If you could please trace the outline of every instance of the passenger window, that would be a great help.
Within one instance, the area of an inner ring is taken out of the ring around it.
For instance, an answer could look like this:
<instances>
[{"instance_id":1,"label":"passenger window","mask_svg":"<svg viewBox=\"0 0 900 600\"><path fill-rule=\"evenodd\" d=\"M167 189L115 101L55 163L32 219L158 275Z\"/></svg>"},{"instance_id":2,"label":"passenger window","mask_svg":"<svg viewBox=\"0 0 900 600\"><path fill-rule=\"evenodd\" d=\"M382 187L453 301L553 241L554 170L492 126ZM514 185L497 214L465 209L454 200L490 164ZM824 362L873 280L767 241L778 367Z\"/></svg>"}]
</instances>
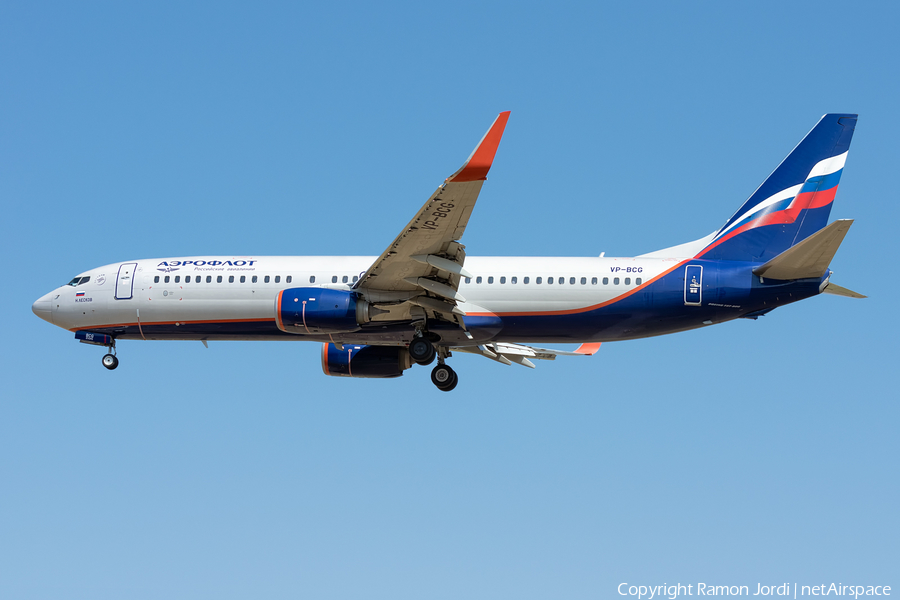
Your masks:
<instances>
[{"instance_id":1,"label":"passenger window","mask_svg":"<svg viewBox=\"0 0 900 600\"><path fill-rule=\"evenodd\" d=\"M154 283L159 283L160 279L160 278L158 275L154 277ZM74 280L72 281L76 281L73 285L77 285L77 281L78 280Z\"/></svg>"},{"instance_id":2,"label":"passenger window","mask_svg":"<svg viewBox=\"0 0 900 600\"><path fill-rule=\"evenodd\" d=\"M290 275L286 277L286 283L291 283L292 281L292 275L291 277Z\"/></svg>"},{"instance_id":3,"label":"passenger window","mask_svg":"<svg viewBox=\"0 0 900 600\"><path fill-rule=\"evenodd\" d=\"M223 281L223 276L219 275L218 277L217 275L217 283L222 283Z\"/></svg>"},{"instance_id":4,"label":"passenger window","mask_svg":"<svg viewBox=\"0 0 900 600\"><path fill-rule=\"evenodd\" d=\"M482 276L477 276L476 278L476 282L477 284L481 284L482 282Z\"/></svg>"},{"instance_id":5,"label":"passenger window","mask_svg":"<svg viewBox=\"0 0 900 600\"><path fill-rule=\"evenodd\" d=\"M596 285L598 282L598 278L596 277L592 277L591 283L592 285Z\"/></svg>"},{"instance_id":6,"label":"passenger window","mask_svg":"<svg viewBox=\"0 0 900 600\"><path fill-rule=\"evenodd\" d=\"M164 278L164 283L169 283L170 281L170 276L166 275Z\"/></svg>"},{"instance_id":7,"label":"passenger window","mask_svg":"<svg viewBox=\"0 0 900 600\"><path fill-rule=\"evenodd\" d=\"M234 276L232 275L230 276L229 277L229 283L234 283Z\"/></svg>"},{"instance_id":8,"label":"passenger window","mask_svg":"<svg viewBox=\"0 0 900 600\"><path fill-rule=\"evenodd\" d=\"M587 281L586 277L582 277L580 281L580 282L582 285L586 285Z\"/></svg>"},{"instance_id":9,"label":"passenger window","mask_svg":"<svg viewBox=\"0 0 900 600\"><path fill-rule=\"evenodd\" d=\"M523 284L528 284L529 282L529 277L524 277L523 280Z\"/></svg>"},{"instance_id":10,"label":"passenger window","mask_svg":"<svg viewBox=\"0 0 900 600\"><path fill-rule=\"evenodd\" d=\"M352 282L355 283L358 281L359 277L355 275L354 275L352 279Z\"/></svg>"},{"instance_id":11,"label":"passenger window","mask_svg":"<svg viewBox=\"0 0 900 600\"><path fill-rule=\"evenodd\" d=\"M209 283L213 282L212 281L212 277L211 276L207 276L206 278L206 282Z\"/></svg>"},{"instance_id":12,"label":"passenger window","mask_svg":"<svg viewBox=\"0 0 900 600\"><path fill-rule=\"evenodd\" d=\"M274 281L276 283L280 283L281 278L280 275L276 275L278 276L275 276Z\"/></svg>"},{"instance_id":13,"label":"passenger window","mask_svg":"<svg viewBox=\"0 0 900 600\"><path fill-rule=\"evenodd\" d=\"M621 280L617 277L613 279L614 286L615 285L619 285L620 281Z\"/></svg>"},{"instance_id":14,"label":"passenger window","mask_svg":"<svg viewBox=\"0 0 900 600\"><path fill-rule=\"evenodd\" d=\"M506 282L506 278L505 276L501 276L500 278L500 282L501 284L505 284Z\"/></svg>"},{"instance_id":15,"label":"passenger window","mask_svg":"<svg viewBox=\"0 0 900 600\"><path fill-rule=\"evenodd\" d=\"M553 284L554 282L554 278L552 277L548 277L547 279L547 283L549 284Z\"/></svg>"},{"instance_id":16,"label":"passenger window","mask_svg":"<svg viewBox=\"0 0 900 600\"><path fill-rule=\"evenodd\" d=\"M180 281L180 276L175 276L174 281L175 283L179 283Z\"/></svg>"},{"instance_id":17,"label":"passenger window","mask_svg":"<svg viewBox=\"0 0 900 600\"><path fill-rule=\"evenodd\" d=\"M535 283L536 282L538 285L542 283L542 277L536 277Z\"/></svg>"},{"instance_id":18,"label":"passenger window","mask_svg":"<svg viewBox=\"0 0 900 600\"><path fill-rule=\"evenodd\" d=\"M314 284L316 279L314 275L313 275L309 277L309 282Z\"/></svg>"},{"instance_id":19,"label":"passenger window","mask_svg":"<svg viewBox=\"0 0 900 600\"><path fill-rule=\"evenodd\" d=\"M264 278L264 283L269 283L270 281L270 276L266 275Z\"/></svg>"},{"instance_id":20,"label":"passenger window","mask_svg":"<svg viewBox=\"0 0 900 600\"><path fill-rule=\"evenodd\" d=\"M245 283L246 281L246 276L243 276L243 274L240 278L240 283Z\"/></svg>"},{"instance_id":21,"label":"passenger window","mask_svg":"<svg viewBox=\"0 0 900 600\"><path fill-rule=\"evenodd\" d=\"M468 284L472 283L471 282L471 278L467 277L465 279L465 283Z\"/></svg>"},{"instance_id":22,"label":"passenger window","mask_svg":"<svg viewBox=\"0 0 900 600\"><path fill-rule=\"evenodd\" d=\"M603 285L608 285L609 283L609 279L608 277L604 277L602 281Z\"/></svg>"},{"instance_id":23,"label":"passenger window","mask_svg":"<svg viewBox=\"0 0 900 600\"><path fill-rule=\"evenodd\" d=\"M332 278L332 283L337 283L338 278L337 277L335 274Z\"/></svg>"},{"instance_id":24,"label":"passenger window","mask_svg":"<svg viewBox=\"0 0 900 600\"><path fill-rule=\"evenodd\" d=\"M494 280L493 276L489 276L488 279L488 284L492 284Z\"/></svg>"},{"instance_id":25,"label":"passenger window","mask_svg":"<svg viewBox=\"0 0 900 600\"><path fill-rule=\"evenodd\" d=\"M186 276L185 279L185 283L190 283L191 281L191 276Z\"/></svg>"},{"instance_id":26,"label":"passenger window","mask_svg":"<svg viewBox=\"0 0 900 600\"><path fill-rule=\"evenodd\" d=\"M342 278L342 283L348 283L348 276L346 275L345 274Z\"/></svg>"},{"instance_id":27,"label":"passenger window","mask_svg":"<svg viewBox=\"0 0 900 600\"><path fill-rule=\"evenodd\" d=\"M254 275L251 280L252 283L257 283L258 281L258 276Z\"/></svg>"},{"instance_id":28,"label":"passenger window","mask_svg":"<svg viewBox=\"0 0 900 600\"><path fill-rule=\"evenodd\" d=\"M625 278L624 283L626 285L630 285L631 283L631 279L629 278Z\"/></svg>"},{"instance_id":29,"label":"passenger window","mask_svg":"<svg viewBox=\"0 0 900 600\"><path fill-rule=\"evenodd\" d=\"M562 285L565 283L565 278L563 277L559 277L558 280L559 284ZM573 284L574 282L574 277L572 282Z\"/></svg>"},{"instance_id":30,"label":"passenger window","mask_svg":"<svg viewBox=\"0 0 900 600\"><path fill-rule=\"evenodd\" d=\"M642 279L637 277L635 281L636 285L641 285L642 281Z\"/></svg>"},{"instance_id":31,"label":"passenger window","mask_svg":"<svg viewBox=\"0 0 900 600\"><path fill-rule=\"evenodd\" d=\"M574 277L570 277L569 282L570 285L574 285L576 281L576 278Z\"/></svg>"},{"instance_id":32,"label":"passenger window","mask_svg":"<svg viewBox=\"0 0 900 600\"><path fill-rule=\"evenodd\" d=\"M514 284L518 283L517 282L517 277L512 277L511 279L511 283Z\"/></svg>"}]
</instances>

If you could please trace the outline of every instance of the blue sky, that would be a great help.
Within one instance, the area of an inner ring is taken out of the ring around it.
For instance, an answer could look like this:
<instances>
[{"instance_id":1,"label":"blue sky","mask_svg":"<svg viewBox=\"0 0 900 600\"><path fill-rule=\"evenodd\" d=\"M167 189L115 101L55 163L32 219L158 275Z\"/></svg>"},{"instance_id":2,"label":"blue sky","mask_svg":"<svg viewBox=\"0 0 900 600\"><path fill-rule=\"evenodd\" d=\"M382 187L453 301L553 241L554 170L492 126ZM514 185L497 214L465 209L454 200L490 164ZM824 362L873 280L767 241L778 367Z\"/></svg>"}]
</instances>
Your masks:
<instances>
[{"instance_id":1,"label":"blue sky","mask_svg":"<svg viewBox=\"0 0 900 600\"><path fill-rule=\"evenodd\" d=\"M888 3L697 3L693 4L495 3L190 4L161 2L148 6L8 3L0 20L0 187L6 326L0 385L0 596L14 598L613 598L618 584L835 582L900 586L900 484L894 305L898 290L891 257L896 219L898 8ZM470 255L635 255L700 237L719 227L825 112L857 112L861 116L831 218L857 218L832 267L837 283L871 296L866 301L824 296L779 309L764 318L660 338L604 345L597 356L543 363L534 371L464 356L453 359L461 384L451 395L434 390L423 368L392 381L344 380L321 374L317 344L122 342L117 372L102 369L101 353L33 316L33 300L90 267L136 258L205 254L379 254L444 178L456 170L501 110L513 111L493 168L463 240Z\"/></svg>"}]
</instances>

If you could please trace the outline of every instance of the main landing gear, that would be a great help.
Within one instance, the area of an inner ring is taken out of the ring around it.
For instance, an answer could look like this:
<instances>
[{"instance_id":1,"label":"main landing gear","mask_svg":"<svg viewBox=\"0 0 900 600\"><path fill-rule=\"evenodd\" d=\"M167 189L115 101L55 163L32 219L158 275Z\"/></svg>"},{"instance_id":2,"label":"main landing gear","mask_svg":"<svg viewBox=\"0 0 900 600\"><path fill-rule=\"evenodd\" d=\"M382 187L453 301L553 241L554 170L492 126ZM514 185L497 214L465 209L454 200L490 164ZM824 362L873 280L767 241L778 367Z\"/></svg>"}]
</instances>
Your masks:
<instances>
[{"instance_id":1,"label":"main landing gear","mask_svg":"<svg viewBox=\"0 0 900 600\"><path fill-rule=\"evenodd\" d=\"M431 379L435 386L442 391L448 392L454 389L458 383L458 376L453 369L444 363L442 358L441 362L432 370Z\"/></svg>"},{"instance_id":2,"label":"main landing gear","mask_svg":"<svg viewBox=\"0 0 900 600\"><path fill-rule=\"evenodd\" d=\"M409 343L409 353L411 358L419 365L426 365L431 364L434 360L436 355L436 351L431 341L427 338L423 336L417 336Z\"/></svg>"},{"instance_id":3,"label":"main landing gear","mask_svg":"<svg viewBox=\"0 0 900 600\"><path fill-rule=\"evenodd\" d=\"M434 346L431 340L420 333L410 343L408 348L409 354L413 361L420 365L429 365L437 358L439 364L432 370L431 377L432 382L439 390L448 392L454 389L458 383L458 377L454 370L445 364L445 358L449 356L449 352L443 347L439 352Z\"/></svg>"}]
</instances>

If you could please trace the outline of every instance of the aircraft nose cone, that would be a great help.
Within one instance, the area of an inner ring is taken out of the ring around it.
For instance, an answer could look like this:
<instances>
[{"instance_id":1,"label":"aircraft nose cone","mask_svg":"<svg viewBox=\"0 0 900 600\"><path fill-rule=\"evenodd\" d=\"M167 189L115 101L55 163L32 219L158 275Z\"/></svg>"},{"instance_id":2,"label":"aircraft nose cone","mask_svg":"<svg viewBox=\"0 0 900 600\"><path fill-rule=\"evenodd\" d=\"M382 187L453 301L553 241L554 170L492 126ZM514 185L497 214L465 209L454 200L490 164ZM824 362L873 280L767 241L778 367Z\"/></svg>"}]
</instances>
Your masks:
<instances>
[{"instance_id":1,"label":"aircraft nose cone","mask_svg":"<svg viewBox=\"0 0 900 600\"><path fill-rule=\"evenodd\" d=\"M46 295L33 302L32 309L35 315L48 322L52 323L52 303L51 294Z\"/></svg>"}]
</instances>

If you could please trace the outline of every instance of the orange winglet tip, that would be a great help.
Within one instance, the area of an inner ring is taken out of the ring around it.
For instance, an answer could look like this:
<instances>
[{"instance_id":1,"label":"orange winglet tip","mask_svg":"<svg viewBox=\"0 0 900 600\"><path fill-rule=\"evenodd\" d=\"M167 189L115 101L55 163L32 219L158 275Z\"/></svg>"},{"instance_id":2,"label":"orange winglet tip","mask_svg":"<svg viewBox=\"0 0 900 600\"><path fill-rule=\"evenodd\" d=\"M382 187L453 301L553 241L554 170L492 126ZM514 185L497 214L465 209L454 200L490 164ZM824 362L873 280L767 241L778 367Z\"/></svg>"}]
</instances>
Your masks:
<instances>
[{"instance_id":1,"label":"orange winglet tip","mask_svg":"<svg viewBox=\"0 0 900 600\"><path fill-rule=\"evenodd\" d=\"M510 115L510 111L506 111L499 114L490 128L463 167L448 179L448 182L465 182L485 180L490 169Z\"/></svg>"},{"instance_id":2,"label":"orange winglet tip","mask_svg":"<svg viewBox=\"0 0 900 600\"><path fill-rule=\"evenodd\" d=\"M594 355L599 349L602 343L586 343L588 344L583 344L576 349L574 353L585 355Z\"/></svg>"}]
</instances>

